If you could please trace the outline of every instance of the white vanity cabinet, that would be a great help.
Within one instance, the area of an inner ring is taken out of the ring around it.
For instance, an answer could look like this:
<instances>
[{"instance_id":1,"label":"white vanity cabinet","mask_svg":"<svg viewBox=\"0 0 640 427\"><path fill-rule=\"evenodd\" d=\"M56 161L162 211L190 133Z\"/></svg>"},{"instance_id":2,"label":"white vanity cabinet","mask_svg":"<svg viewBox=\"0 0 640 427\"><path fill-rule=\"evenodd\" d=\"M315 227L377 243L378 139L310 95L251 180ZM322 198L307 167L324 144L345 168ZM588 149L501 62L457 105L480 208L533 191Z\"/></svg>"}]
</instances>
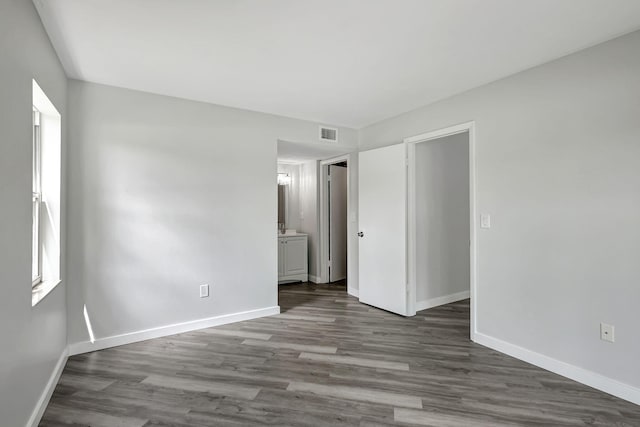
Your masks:
<instances>
[{"instance_id":1,"label":"white vanity cabinet","mask_svg":"<svg viewBox=\"0 0 640 427\"><path fill-rule=\"evenodd\" d=\"M308 250L307 235L301 234L285 235L278 236L278 282L291 281L308 281Z\"/></svg>"}]
</instances>

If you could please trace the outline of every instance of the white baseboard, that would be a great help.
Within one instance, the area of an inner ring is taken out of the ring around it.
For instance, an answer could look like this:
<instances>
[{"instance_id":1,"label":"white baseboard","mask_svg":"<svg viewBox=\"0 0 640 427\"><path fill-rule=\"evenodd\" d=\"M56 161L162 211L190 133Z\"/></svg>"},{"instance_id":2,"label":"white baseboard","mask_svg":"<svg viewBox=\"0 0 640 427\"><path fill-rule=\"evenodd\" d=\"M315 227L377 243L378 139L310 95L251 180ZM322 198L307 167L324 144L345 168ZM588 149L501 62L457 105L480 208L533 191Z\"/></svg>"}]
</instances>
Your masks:
<instances>
[{"instance_id":1,"label":"white baseboard","mask_svg":"<svg viewBox=\"0 0 640 427\"><path fill-rule=\"evenodd\" d=\"M567 363L501 340L479 333L475 333L472 341L552 372L625 400L640 405L640 388L635 387L604 376L600 374Z\"/></svg>"},{"instance_id":2,"label":"white baseboard","mask_svg":"<svg viewBox=\"0 0 640 427\"><path fill-rule=\"evenodd\" d=\"M347 291L348 294L357 298L359 297L359 289L350 287L349 288L348 286Z\"/></svg>"},{"instance_id":3,"label":"white baseboard","mask_svg":"<svg viewBox=\"0 0 640 427\"><path fill-rule=\"evenodd\" d=\"M424 310L435 307L470 298L470 291L464 291L462 292L456 293L444 296L421 301L417 301L415 307L416 311Z\"/></svg>"},{"instance_id":4,"label":"white baseboard","mask_svg":"<svg viewBox=\"0 0 640 427\"><path fill-rule=\"evenodd\" d=\"M66 364L68 357L68 349L65 348L57 362L51 375L40 397L37 402L35 407L26 425L28 427L37 427L46 409L57 384Z\"/></svg>"},{"instance_id":5,"label":"white baseboard","mask_svg":"<svg viewBox=\"0 0 640 427\"><path fill-rule=\"evenodd\" d=\"M191 331L226 324L268 316L280 314L280 306L273 306L260 309L218 316L160 327L97 339L94 343L87 341L70 344L68 348L68 352L70 356L137 342Z\"/></svg>"}]
</instances>

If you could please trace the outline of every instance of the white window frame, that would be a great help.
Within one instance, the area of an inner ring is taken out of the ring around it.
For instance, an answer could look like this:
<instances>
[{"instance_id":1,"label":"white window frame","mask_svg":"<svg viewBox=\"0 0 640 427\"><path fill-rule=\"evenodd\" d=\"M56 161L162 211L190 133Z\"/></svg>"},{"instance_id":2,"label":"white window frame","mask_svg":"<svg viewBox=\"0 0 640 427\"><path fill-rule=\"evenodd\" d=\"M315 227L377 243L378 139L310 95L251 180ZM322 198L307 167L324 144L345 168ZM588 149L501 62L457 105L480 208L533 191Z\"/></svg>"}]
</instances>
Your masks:
<instances>
[{"instance_id":1,"label":"white window frame","mask_svg":"<svg viewBox=\"0 0 640 427\"><path fill-rule=\"evenodd\" d=\"M36 286L42 282L42 247L41 224L42 200L42 154L41 139L40 112L33 106L33 117L32 158L32 217L34 222L32 230L32 267L32 287Z\"/></svg>"}]
</instances>

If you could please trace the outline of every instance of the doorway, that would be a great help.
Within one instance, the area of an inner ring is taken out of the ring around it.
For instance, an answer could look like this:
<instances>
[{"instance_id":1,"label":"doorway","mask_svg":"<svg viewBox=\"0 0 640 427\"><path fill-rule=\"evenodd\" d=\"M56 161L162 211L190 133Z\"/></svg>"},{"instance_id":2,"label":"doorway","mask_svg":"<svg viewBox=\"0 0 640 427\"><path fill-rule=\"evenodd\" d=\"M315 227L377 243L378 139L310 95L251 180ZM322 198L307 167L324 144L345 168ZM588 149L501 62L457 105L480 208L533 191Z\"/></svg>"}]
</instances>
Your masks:
<instances>
[{"instance_id":1,"label":"doorway","mask_svg":"<svg viewBox=\"0 0 640 427\"><path fill-rule=\"evenodd\" d=\"M353 148L343 147L308 146L301 144L278 141L277 171L280 193L286 194L286 200L277 204L287 212L278 216L278 223L284 222L279 231L278 240L287 240L287 243L278 243L278 297L286 298L291 308L308 304L319 307L333 305L335 298L346 298L348 294L347 283L358 269L347 265L349 261L357 260L357 256L349 253L354 247L356 214L350 211L350 186L355 183L350 176L357 168L357 161L352 162L351 154L346 151ZM289 271L293 261L306 261L307 271ZM304 246L293 248L291 239L306 239L307 253L304 257ZM325 178L330 173L335 181L332 193ZM331 271L324 266L329 261L346 260L341 264L333 265ZM330 218L329 205L334 213ZM335 243L329 247L330 239ZM349 242L349 237L349 233L353 233ZM333 226L329 228L330 220Z\"/></svg>"},{"instance_id":2,"label":"doorway","mask_svg":"<svg viewBox=\"0 0 640 427\"><path fill-rule=\"evenodd\" d=\"M405 139L408 156L408 258L409 286L413 295L414 310L418 311L470 298L470 334L473 339L475 331L476 242L475 219L475 153L474 124L468 123Z\"/></svg>"},{"instance_id":3,"label":"doorway","mask_svg":"<svg viewBox=\"0 0 640 427\"><path fill-rule=\"evenodd\" d=\"M413 316L417 311L467 298L471 299L471 337L475 337L476 273L475 133L473 121L405 139L403 143L360 152L358 158L359 230L359 296L361 302L404 316Z\"/></svg>"},{"instance_id":4,"label":"doorway","mask_svg":"<svg viewBox=\"0 0 640 427\"><path fill-rule=\"evenodd\" d=\"M469 279L469 244L470 240L469 209L468 132L417 143L415 149L415 175L416 275L416 311L422 310L468 298L470 294Z\"/></svg>"},{"instance_id":5,"label":"doorway","mask_svg":"<svg viewBox=\"0 0 640 427\"><path fill-rule=\"evenodd\" d=\"M349 274L349 244L350 228L349 214L350 210L349 203L349 155L320 161L320 211L321 217L320 226L320 282L325 283L332 283L346 286Z\"/></svg>"},{"instance_id":6,"label":"doorway","mask_svg":"<svg viewBox=\"0 0 640 427\"><path fill-rule=\"evenodd\" d=\"M351 199L357 192L357 177L353 176L357 169L357 155L351 154L355 147L336 144L327 144L307 143L278 140L277 160L276 165L278 172L284 174L282 181L288 183L287 202L278 204L286 209L286 215L279 215L279 223L286 222L280 228L285 231L285 237L289 240L290 233L305 234L307 239L307 272L305 278L294 278L314 284L326 284L330 280L326 264L329 260L328 231L328 215L323 207L324 200L327 193L323 178L327 174L328 165L346 162L348 171L347 186L347 255L346 282L357 285L357 213L351 210L358 204L351 203ZM278 261L278 272L287 271L288 263L282 264ZM347 293L357 297L357 287L347 289ZM278 245L279 253L282 246ZM292 253L292 247L287 246Z\"/></svg>"}]
</instances>

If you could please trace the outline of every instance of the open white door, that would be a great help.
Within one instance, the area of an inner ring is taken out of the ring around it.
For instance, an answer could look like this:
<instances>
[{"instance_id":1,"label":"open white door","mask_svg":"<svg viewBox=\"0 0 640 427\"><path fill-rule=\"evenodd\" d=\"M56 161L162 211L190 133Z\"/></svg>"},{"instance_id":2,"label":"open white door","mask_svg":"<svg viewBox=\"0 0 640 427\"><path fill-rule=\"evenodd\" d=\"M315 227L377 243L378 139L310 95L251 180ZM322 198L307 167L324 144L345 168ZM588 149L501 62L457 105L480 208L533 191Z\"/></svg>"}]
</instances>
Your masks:
<instances>
[{"instance_id":1,"label":"open white door","mask_svg":"<svg viewBox=\"0 0 640 427\"><path fill-rule=\"evenodd\" d=\"M360 214L359 265L359 297L361 302L401 315L413 315L409 301L407 279L407 185L406 148L404 143L359 153L359 210Z\"/></svg>"},{"instance_id":2,"label":"open white door","mask_svg":"<svg viewBox=\"0 0 640 427\"><path fill-rule=\"evenodd\" d=\"M328 186L329 190L329 267L330 271L329 278L330 282L346 279L347 275L347 174L348 176L347 167L342 166L328 165L330 181Z\"/></svg>"}]
</instances>

